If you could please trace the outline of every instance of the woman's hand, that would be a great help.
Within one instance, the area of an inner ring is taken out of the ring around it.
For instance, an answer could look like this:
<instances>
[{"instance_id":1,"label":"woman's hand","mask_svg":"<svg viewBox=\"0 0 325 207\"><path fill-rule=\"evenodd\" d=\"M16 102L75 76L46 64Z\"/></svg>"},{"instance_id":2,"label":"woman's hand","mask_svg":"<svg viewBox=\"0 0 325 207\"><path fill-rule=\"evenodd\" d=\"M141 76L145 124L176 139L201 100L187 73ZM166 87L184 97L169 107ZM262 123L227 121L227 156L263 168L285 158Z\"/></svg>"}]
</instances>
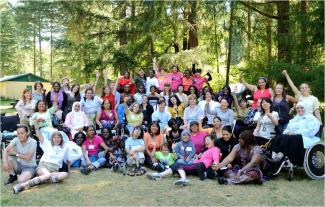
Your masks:
<instances>
[{"instance_id":1,"label":"woman's hand","mask_svg":"<svg viewBox=\"0 0 325 207\"><path fill-rule=\"evenodd\" d=\"M241 171L239 170L236 175L234 179L236 180L234 181L239 181L240 179Z\"/></svg>"},{"instance_id":2,"label":"woman's hand","mask_svg":"<svg viewBox=\"0 0 325 207\"><path fill-rule=\"evenodd\" d=\"M86 160L86 165L88 166L92 165L91 164L90 160Z\"/></svg>"}]
</instances>

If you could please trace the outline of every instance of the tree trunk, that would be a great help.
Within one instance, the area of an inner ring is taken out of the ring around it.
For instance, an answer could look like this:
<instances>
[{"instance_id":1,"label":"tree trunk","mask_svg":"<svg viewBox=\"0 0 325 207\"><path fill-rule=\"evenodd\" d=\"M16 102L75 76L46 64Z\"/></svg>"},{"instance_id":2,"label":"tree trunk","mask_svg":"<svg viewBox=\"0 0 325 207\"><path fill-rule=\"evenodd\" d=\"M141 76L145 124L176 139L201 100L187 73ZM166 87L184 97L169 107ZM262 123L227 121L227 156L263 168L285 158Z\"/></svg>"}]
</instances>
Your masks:
<instances>
[{"instance_id":1,"label":"tree trunk","mask_svg":"<svg viewBox=\"0 0 325 207\"><path fill-rule=\"evenodd\" d=\"M272 19L267 17L265 17L267 22L266 25L267 48L267 62L269 66L271 59L272 61ZM269 14L273 15L273 8L271 3L270 5L266 5L266 10Z\"/></svg>"},{"instance_id":2,"label":"tree trunk","mask_svg":"<svg viewBox=\"0 0 325 207\"><path fill-rule=\"evenodd\" d=\"M119 27L118 38L119 36L119 45L122 46L126 44L127 44L127 38L126 27L125 23L121 23L123 24ZM120 6L121 6L119 14L119 19L122 20L125 18L126 18L126 7L125 2L119 2ZM120 73L122 74L126 72L127 71L127 67L126 64L122 63L120 66Z\"/></svg>"},{"instance_id":3,"label":"tree trunk","mask_svg":"<svg viewBox=\"0 0 325 207\"><path fill-rule=\"evenodd\" d=\"M247 32L247 49L246 53L247 61L250 62L251 56L251 15L252 11L251 8L248 8L247 21L248 21Z\"/></svg>"},{"instance_id":4,"label":"tree trunk","mask_svg":"<svg viewBox=\"0 0 325 207\"><path fill-rule=\"evenodd\" d=\"M188 47L189 49L194 48L198 46L197 28L196 22L197 16L197 1L191 1L190 3L191 7L189 16L188 17L188 21L190 25L189 32L189 36Z\"/></svg>"},{"instance_id":5,"label":"tree trunk","mask_svg":"<svg viewBox=\"0 0 325 207\"><path fill-rule=\"evenodd\" d=\"M52 5L51 3L51 8L50 23L50 79L52 83L53 80L53 10Z\"/></svg>"},{"instance_id":6,"label":"tree trunk","mask_svg":"<svg viewBox=\"0 0 325 207\"><path fill-rule=\"evenodd\" d=\"M219 39L217 33L217 27L216 12L217 12L216 9L216 5L214 4L213 14L214 28L214 33L215 49L216 56L217 66L217 73L221 72L219 70Z\"/></svg>"},{"instance_id":7,"label":"tree trunk","mask_svg":"<svg viewBox=\"0 0 325 207\"><path fill-rule=\"evenodd\" d=\"M187 50L188 49L188 45L187 32L187 26L185 23L184 27L183 34L182 46L183 50ZM187 12L185 7L183 13L183 18L184 20L187 19Z\"/></svg>"},{"instance_id":8,"label":"tree trunk","mask_svg":"<svg viewBox=\"0 0 325 207\"><path fill-rule=\"evenodd\" d=\"M277 3L278 23L277 27L278 45L277 43L278 51L278 60L281 61L285 61L289 63L291 62L290 45L290 32L289 11L289 5L290 7L289 1L278 1Z\"/></svg>"},{"instance_id":9,"label":"tree trunk","mask_svg":"<svg viewBox=\"0 0 325 207\"><path fill-rule=\"evenodd\" d=\"M228 51L227 63L226 78L226 85L229 85L229 75L230 71L231 57L232 46L233 30L233 25L234 11L235 3L232 1L230 5L230 16L229 25L230 23L229 30L229 34Z\"/></svg>"},{"instance_id":10,"label":"tree trunk","mask_svg":"<svg viewBox=\"0 0 325 207\"><path fill-rule=\"evenodd\" d=\"M33 18L33 63L34 75L36 75L36 25L35 18Z\"/></svg>"},{"instance_id":11,"label":"tree trunk","mask_svg":"<svg viewBox=\"0 0 325 207\"><path fill-rule=\"evenodd\" d=\"M306 0L302 0L300 3L300 8L301 14L300 21L300 33L301 31L300 38L300 62L301 64L305 64L307 56L307 47L308 49L307 43L308 45L307 38L307 26L306 26L308 23L307 6L307 2Z\"/></svg>"},{"instance_id":12,"label":"tree trunk","mask_svg":"<svg viewBox=\"0 0 325 207\"><path fill-rule=\"evenodd\" d=\"M38 35L39 47L39 55L40 71L40 76L43 77L43 72L42 57L42 45L41 47L42 43L41 45L42 40L41 33L41 26L42 22L41 21L41 17L39 13L38 29L38 33L39 37Z\"/></svg>"}]
</instances>

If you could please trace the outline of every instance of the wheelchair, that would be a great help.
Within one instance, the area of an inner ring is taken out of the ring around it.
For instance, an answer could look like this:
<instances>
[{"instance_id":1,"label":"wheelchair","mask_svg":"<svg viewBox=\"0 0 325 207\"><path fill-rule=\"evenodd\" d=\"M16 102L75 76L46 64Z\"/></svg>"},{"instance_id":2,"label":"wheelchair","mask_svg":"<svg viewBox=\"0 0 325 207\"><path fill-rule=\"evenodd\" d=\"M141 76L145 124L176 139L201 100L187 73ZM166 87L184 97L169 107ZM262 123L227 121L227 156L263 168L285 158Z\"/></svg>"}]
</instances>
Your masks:
<instances>
[{"instance_id":1,"label":"wheelchair","mask_svg":"<svg viewBox=\"0 0 325 207\"><path fill-rule=\"evenodd\" d=\"M20 122L20 120L18 114L16 115L9 116L1 115L0 118L1 140L1 149L4 150L9 144L17 135L16 131L17 127L17 126ZM2 157L2 152L1 155Z\"/></svg>"},{"instance_id":2,"label":"wheelchair","mask_svg":"<svg viewBox=\"0 0 325 207\"><path fill-rule=\"evenodd\" d=\"M272 174L272 176L276 176L280 173L282 169L284 169L288 170L288 180L291 181L294 179L294 170L302 167L309 178L313 179L314 180L320 180L325 178L324 169L324 151L324 146L325 146L323 142L320 142L316 143L307 149L305 149L304 161L302 166L296 166L292 164L287 156L285 156L283 161L281 163ZM267 145L265 146L261 146L267 150ZM269 165L273 165L270 162Z\"/></svg>"}]
</instances>

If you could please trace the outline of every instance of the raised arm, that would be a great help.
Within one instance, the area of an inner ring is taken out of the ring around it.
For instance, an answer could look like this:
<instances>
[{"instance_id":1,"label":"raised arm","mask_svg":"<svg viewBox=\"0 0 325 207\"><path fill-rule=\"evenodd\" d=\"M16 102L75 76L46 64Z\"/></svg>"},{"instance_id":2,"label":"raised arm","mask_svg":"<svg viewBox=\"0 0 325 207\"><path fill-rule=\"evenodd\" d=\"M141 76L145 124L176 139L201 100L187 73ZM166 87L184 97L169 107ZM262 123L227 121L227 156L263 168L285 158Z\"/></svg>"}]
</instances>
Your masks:
<instances>
[{"instance_id":1,"label":"raised arm","mask_svg":"<svg viewBox=\"0 0 325 207\"><path fill-rule=\"evenodd\" d=\"M107 69L103 70L103 76L104 82L104 86L107 86L108 84L107 79L107 75L108 71L106 70Z\"/></svg>"},{"instance_id":2,"label":"raised arm","mask_svg":"<svg viewBox=\"0 0 325 207\"><path fill-rule=\"evenodd\" d=\"M241 82L252 92L254 93L257 88L255 85L250 85L252 84L247 83L243 76L241 74L240 78Z\"/></svg>"},{"instance_id":3,"label":"raised arm","mask_svg":"<svg viewBox=\"0 0 325 207\"><path fill-rule=\"evenodd\" d=\"M288 83L295 95L299 95L300 93L298 89L293 82L290 77L286 70L283 70L282 73L285 77Z\"/></svg>"},{"instance_id":4,"label":"raised arm","mask_svg":"<svg viewBox=\"0 0 325 207\"><path fill-rule=\"evenodd\" d=\"M40 143L43 144L44 142L44 138L40 132L39 127L37 122L36 121L35 127L36 135L38 138Z\"/></svg>"},{"instance_id":5,"label":"raised arm","mask_svg":"<svg viewBox=\"0 0 325 207\"><path fill-rule=\"evenodd\" d=\"M157 76L158 70L158 69L156 57L155 57L152 59L153 63L152 61L153 66L152 64L153 68L153 70L154 70Z\"/></svg>"},{"instance_id":6,"label":"raised arm","mask_svg":"<svg viewBox=\"0 0 325 207\"><path fill-rule=\"evenodd\" d=\"M93 86L93 90L96 94L96 89L100 75L100 72L98 71L96 71L96 78L95 82Z\"/></svg>"},{"instance_id":7,"label":"raised arm","mask_svg":"<svg viewBox=\"0 0 325 207\"><path fill-rule=\"evenodd\" d=\"M242 113L240 113L240 108L237 97L235 94L236 93L231 93L232 96L234 101L233 101L236 111L238 115L238 116L242 116Z\"/></svg>"}]
</instances>

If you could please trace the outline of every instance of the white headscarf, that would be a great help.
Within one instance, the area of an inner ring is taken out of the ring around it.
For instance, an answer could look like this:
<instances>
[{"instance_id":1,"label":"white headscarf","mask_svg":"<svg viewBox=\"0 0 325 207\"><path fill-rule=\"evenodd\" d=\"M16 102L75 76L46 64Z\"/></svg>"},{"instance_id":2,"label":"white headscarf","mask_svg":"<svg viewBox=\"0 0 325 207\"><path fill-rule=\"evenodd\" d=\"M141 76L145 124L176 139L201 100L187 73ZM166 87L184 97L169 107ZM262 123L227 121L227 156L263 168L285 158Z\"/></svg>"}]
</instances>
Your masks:
<instances>
[{"instance_id":1,"label":"white headscarf","mask_svg":"<svg viewBox=\"0 0 325 207\"><path fill-rule=\"evenodd\" d=\"M81 109L81 105L80 102L74 102L72 106L72 124L74 128L75 129L79 128L84 127L84 120L83 111ZM74 108L78 104L80 105L80 109L77 113Z\"/></svg>"}]
</instances>

